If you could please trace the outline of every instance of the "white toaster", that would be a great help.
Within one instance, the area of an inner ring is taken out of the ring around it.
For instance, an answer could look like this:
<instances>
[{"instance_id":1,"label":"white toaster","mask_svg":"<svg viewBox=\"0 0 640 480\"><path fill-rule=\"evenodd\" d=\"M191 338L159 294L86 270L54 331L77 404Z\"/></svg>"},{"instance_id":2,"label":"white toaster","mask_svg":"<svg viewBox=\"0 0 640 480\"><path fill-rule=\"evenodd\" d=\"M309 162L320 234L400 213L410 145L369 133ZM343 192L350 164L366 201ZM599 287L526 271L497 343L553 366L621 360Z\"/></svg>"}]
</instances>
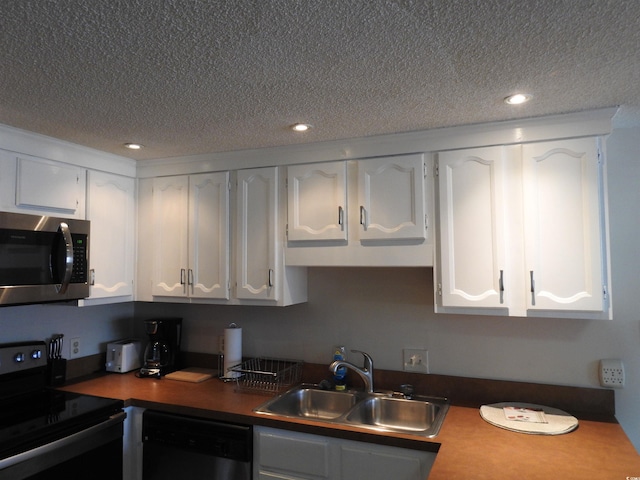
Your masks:
<instances>
[{"instance_id":1,"label":"white toaster","mask_svg":"<svg viewBox=\"0 0 640 480\"><path fill-rule=\"evenodd\" d=\"M127 339L107 344L106 361L106 371L112 372L125 373L140 368L142 355L142 345L141 341L133 339Z\"/></svg>"}]
</instances>

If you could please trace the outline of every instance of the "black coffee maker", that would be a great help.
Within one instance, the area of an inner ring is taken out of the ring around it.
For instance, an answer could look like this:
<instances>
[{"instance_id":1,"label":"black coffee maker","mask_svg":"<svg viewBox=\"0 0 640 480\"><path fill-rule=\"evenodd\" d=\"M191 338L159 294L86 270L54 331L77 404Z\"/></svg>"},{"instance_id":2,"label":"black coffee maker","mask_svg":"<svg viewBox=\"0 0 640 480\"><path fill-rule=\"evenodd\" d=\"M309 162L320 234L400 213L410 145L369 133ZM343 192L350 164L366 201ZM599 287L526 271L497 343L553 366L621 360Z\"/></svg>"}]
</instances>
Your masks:
<instances>
[{"instance_id":1,"label":"black coffee maker","mask_svg":"<svg viewBox=\"0 0 640 480\"><path fill-rule=\"evenodd\" d=\"M182 318L160 318L158 319L149 319L144 321L147 334L149 335L149 342L146 347L144 357L144 363L139 372L139 376L144 377L154 377L158 378L178 369L178 359L180 350Z\"/></svg>"}]
</instances>

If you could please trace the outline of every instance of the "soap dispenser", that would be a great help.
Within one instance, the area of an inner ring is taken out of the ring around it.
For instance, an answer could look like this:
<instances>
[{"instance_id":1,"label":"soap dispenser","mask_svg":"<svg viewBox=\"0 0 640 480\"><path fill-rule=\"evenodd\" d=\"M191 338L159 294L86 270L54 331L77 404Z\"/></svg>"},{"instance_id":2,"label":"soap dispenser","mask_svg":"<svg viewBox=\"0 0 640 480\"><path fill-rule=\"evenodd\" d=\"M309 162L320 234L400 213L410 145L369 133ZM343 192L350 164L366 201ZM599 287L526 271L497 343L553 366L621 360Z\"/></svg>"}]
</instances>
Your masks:
<instances>
[{"instance_id":1,"label":"soap dispenser","mask_svg":"<svg viewBox=\"0 0 640 480\"><path fill-rule=\"evenodd\" d=\"M345 366L341 366L336 369L334 376L334 380L335 390L342 391L346 389L346 379L347 369ZM346 350L344 346L335 346L333 350L333 361L341 360L342 361L346 360Z\"/></svg>"}]
</instances>

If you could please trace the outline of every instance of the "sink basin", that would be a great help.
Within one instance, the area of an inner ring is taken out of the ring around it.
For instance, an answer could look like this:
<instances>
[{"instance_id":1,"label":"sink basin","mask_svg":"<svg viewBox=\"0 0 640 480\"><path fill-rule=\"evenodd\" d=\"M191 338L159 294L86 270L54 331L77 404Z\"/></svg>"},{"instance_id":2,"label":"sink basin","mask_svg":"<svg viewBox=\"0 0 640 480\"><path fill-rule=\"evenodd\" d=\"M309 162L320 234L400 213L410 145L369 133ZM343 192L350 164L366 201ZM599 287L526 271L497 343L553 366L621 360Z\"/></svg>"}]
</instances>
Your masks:
<instances>
[{"instance_id":1,"label":"sink basin","mask_svg":"<svg viewBox=\"0 0 640 480\"><path fill-rule=\"evenodd\" d=\"M303 384L273 398L255 409L255 413L305 419L312 419L330 423L383 431L407 433L430 437L436 436L443 422L448 409L447 399L415 396L411 399L399 398L387 394L369 393L351 391L341 392L322 389L316 385Z\"/></svg>"},{"instance_id":2,"label":"sink basin","mask_svg":"<svg viewBox=\"0 0 640 480\"><path fill-rule=\"evenodd\" d=\"M310 418L328 420L335 419L341 416L351 409L356 403L358 399L356 392L341 392L329 390L322 390L316 387L303 385L303 386L290 390L268 402L260 407L259 413L275 414L285 416L303 418Z\"/></svg>"},{"instance_id":3,"label":"sink basin","mask_svg":"<svg viewBox=\"0 0 640 480\"><path fill-rule=\"evenodd\" d=\"M445 416L439 414L446 404L416 399L407 400L407 399L378 396L374 396L364 400L351 410L344 420L349 424L365 425L385 430L415 432L428 432L440 418Z\"/></svg>"}]
</instances>

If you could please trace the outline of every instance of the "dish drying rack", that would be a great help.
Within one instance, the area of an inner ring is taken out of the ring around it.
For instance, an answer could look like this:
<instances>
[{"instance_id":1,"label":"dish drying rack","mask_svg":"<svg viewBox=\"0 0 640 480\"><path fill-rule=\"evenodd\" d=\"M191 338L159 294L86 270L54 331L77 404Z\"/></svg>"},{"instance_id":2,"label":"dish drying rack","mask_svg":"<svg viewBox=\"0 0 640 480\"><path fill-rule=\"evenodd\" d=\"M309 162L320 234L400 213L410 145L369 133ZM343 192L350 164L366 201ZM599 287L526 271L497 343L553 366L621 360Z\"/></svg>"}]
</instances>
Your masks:
<instances>
[{"instance_id":1,"label":"dish drying rack","mask_svg":"<svg viewBox=\"0 0 640 480\"><path fill-rule=\"evenodd\" d=\"M229 370L241 374L236 379L236 389L240 391L255 392L272 394L277 393L292 386L300 383L303 362L299 360L282 359L259 357L248 360L229 369Z\"/></svg>"}]
</instances>

